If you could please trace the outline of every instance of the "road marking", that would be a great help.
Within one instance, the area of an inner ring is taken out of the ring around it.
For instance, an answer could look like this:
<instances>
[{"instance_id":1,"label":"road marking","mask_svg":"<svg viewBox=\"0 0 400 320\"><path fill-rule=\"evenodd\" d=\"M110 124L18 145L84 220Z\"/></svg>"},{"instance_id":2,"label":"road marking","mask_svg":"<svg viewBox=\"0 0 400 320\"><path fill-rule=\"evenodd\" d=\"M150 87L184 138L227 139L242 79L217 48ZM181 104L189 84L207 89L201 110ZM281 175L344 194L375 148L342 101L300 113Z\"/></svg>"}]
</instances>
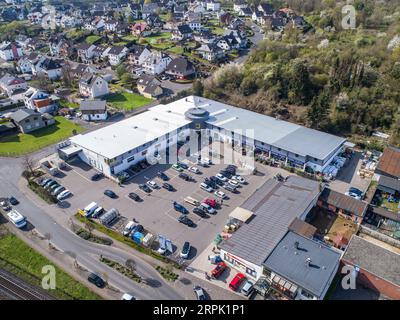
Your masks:
<instances>
[{"instance_id":1,"label":"road marking","mask_svg":"<svg viewBox=\"0 0 400 320\"><path fill-rule=\"evenodd\" d=\"M78 172L74 169L71 170L80 176L84 179L90 182L92 182L92 181L83 175Z\"/></svg>"}]
</instances>

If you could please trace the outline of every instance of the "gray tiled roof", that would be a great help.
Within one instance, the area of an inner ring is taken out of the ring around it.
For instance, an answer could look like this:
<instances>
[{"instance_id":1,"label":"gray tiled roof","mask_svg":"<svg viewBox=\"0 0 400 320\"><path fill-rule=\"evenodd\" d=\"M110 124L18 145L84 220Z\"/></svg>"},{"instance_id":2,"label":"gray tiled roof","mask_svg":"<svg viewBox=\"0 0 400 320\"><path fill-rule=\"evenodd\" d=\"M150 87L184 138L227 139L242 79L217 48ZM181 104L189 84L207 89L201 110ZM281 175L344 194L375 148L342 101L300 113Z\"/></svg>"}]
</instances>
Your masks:
<instances>
[{"instance_id":1,"label":"gray tiled roof","mask_svg":"<svg viewBox=\"0 0 400 320\"><path fill-rule=\"evenodd\" d=\"M273 179L268 180L249 198L240 207L253 211L254 217L248 223L244 224L227 240L222 242L220 247L228 252L254 264L261 265L267 257L286 233L290 224L295 217L300 217L307 209L320 192L319 183L303 178L295 176L290 176L286 182L279 182Z\"/></svg>"},{"instance_id":2,"label":"gray tiled roof","mask_svg":"<svg viewBox=\"0 0 400 320\"><path fill-rule=\"evenodd\" d=\"M100 111L104 112L106 109L106 101L104 100L85 100L81 102L80 106L80 110L83 111Z\"/></svg>"},{"instance_id":3,"label":"gray tiled roof","mask_svg":"<svg viewBox=\"0 0 400 320\"><path fill-rule=\"evenodd\" d=\"M353 235L349 243L346 251L342 259L345 263L349 263L367 271L400 287L400 255L370 242L358 236Z\"/></svg>"},{"instance_id":4,"label":"gray tiled roof","mask_svg":"<svg viewBox=\"0 0 400 320\"><path fill-rule=\"evenodd\" d=\"M341 255L341 252L311 239L306 238L293 232L288 232L265 261L264 266L268 269L276 273L287 280L297 285L318 297L322 299L322 295L328 288L332 279L336 273ZM311 260L308 265L307 259Z\"/></svg>"}]
</instances>

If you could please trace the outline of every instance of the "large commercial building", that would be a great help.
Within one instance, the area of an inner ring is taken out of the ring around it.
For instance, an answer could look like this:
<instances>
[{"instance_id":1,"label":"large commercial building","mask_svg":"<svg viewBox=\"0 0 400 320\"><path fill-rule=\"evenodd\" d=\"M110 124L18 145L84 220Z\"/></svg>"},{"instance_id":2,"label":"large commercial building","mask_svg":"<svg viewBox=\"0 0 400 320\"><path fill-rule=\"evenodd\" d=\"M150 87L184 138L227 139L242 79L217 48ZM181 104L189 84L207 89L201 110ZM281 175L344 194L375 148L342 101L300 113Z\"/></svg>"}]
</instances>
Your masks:
<instances>
[{"instance_id":1,"label":"large commercial building","mask_svg":"<svg viewBox=\"0 0 400 320\"><path fill-rule=\"evenodd\" d=\"M75 136L70 139L74 154L78 154L81 159L109 176L116 175L130 166L143 159L149 154L155 154L166 151L179 140L186 141L191 132L203 129L202 134L217 140L250 150L261 150L273 157L284 161L288 164L304 167L308 166L317 171L322 171L343 148L346 139L311 129L215 101L195 96L189 96L180 100L164 105L156 105L145 112L114 124L88 133ZM71 154L67 147L65 154Z\"/></svg>"}]
</instances>

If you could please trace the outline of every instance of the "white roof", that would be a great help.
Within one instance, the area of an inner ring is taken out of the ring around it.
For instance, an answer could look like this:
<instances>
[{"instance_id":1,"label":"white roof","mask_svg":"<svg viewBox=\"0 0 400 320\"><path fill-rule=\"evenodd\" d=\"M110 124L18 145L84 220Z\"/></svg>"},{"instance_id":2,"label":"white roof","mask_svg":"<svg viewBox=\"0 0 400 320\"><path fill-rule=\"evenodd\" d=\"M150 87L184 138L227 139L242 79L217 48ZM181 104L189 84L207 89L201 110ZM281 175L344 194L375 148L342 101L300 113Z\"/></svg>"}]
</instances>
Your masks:
<instances>
[{"instance_id":1,"label":"white roof","mask_svg":"<svg viewBox=\"0 0 400 320\"><path fill-rule=\"evenodd\" d=\"M162 113L150 110L100 129L91 132L86 134L81 134L70 138L71 142L84 148L90 150L107 158L112 159L146 143L173 131L189 123L183 116L178 116L172 113Z\"/></svg>"}]
</instances>

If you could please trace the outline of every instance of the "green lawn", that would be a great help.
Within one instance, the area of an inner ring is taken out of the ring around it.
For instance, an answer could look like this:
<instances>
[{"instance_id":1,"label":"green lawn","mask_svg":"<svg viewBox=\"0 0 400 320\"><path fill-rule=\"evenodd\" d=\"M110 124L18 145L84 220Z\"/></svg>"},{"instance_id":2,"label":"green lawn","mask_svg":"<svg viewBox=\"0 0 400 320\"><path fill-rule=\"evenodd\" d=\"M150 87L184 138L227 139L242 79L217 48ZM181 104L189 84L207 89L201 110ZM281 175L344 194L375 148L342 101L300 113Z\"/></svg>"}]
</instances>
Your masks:
<instances>
[{"instance_id":1,"label":"green lawn","mask_svg":"<svg viewBox=\"0 0 400 320\"><path fill-rule=\"evenodd\" d=\"M122 40L129 42L134 40L138 40L138 37L135 36L131 34L132 35L127 35L123 37L122 36Z\"/></svg>"},{"instance_id":2,"label":"green lawn","mask_svg":"<svg viewBox=\"0 0 400 320\"><path fill-rule=\"evenodd\" d=\"M91 35L87 37L86 37L85 41L87 42L85 43L92 44L100 39L102 37L95 35Z\"/></svg>"},{"instance_id":3,"label":"green lawn","mask_svg":"<svg viewBox=\"0 0 400 320\"><path fill-rule=\"evenodd\" d=\"M79 104L77 103L70 102L64 99L60 99L62 100L59 100L59 106L62 108L75 108L73 109L79 108Z\"/></svg>"},{"instance_id":4,"label":"green lawn","mask_svg":"<svg viewBox=\"0 0 400 320\"><path fill-rule=\"evenodd\" d=\"M33 133L24 134L20 133L8 136L0 137L0 156L18 156L32 152L61 141L73 135L73 129L78 133L82 132L84 128L60 116L55 116L56 124L31 132Z\"/></svg>"},{"instance_id":5,"label":"green lawn","mask_svg":"<svg viewBox=\"0 0 400 320\"><path fill-rule=\"evenodd\" d=\"M109 104L113 107L117 109L132 110L143 106L148 104L153 101L152 100L137 94L125 92L120 92L122 93L117 93L109 95L106 99Z\"/></svg>"},{"instance_id":6,"label":"green lawn","mask_svg":"<svg viewBox=\"0 0 400 320\"><path fill-rule=\"evenodd\" d=\"M13 234L9 233L0 238L0 267L7 270L28 282L39 287L41 284L41 280L43 276L42 271L43 266L49 265L53 265L52 262L34 250ZM54 265L56 272L56 289L50 289L48 293L59 299L66 300L100 300L101 297L91 291L85 286L71 277L71 276Z\"/></svg>"},{"instance_id":7,"label":"green lawn","mask_svg":"<svg viewBox=\"0 0 400 320\"><path fill-rule=\"evenodd\" d=\"M183 54L183 47L179 46L176 46L172 47L166 50L169 52L176 54Z\"/></svg>"}]
</instances>

